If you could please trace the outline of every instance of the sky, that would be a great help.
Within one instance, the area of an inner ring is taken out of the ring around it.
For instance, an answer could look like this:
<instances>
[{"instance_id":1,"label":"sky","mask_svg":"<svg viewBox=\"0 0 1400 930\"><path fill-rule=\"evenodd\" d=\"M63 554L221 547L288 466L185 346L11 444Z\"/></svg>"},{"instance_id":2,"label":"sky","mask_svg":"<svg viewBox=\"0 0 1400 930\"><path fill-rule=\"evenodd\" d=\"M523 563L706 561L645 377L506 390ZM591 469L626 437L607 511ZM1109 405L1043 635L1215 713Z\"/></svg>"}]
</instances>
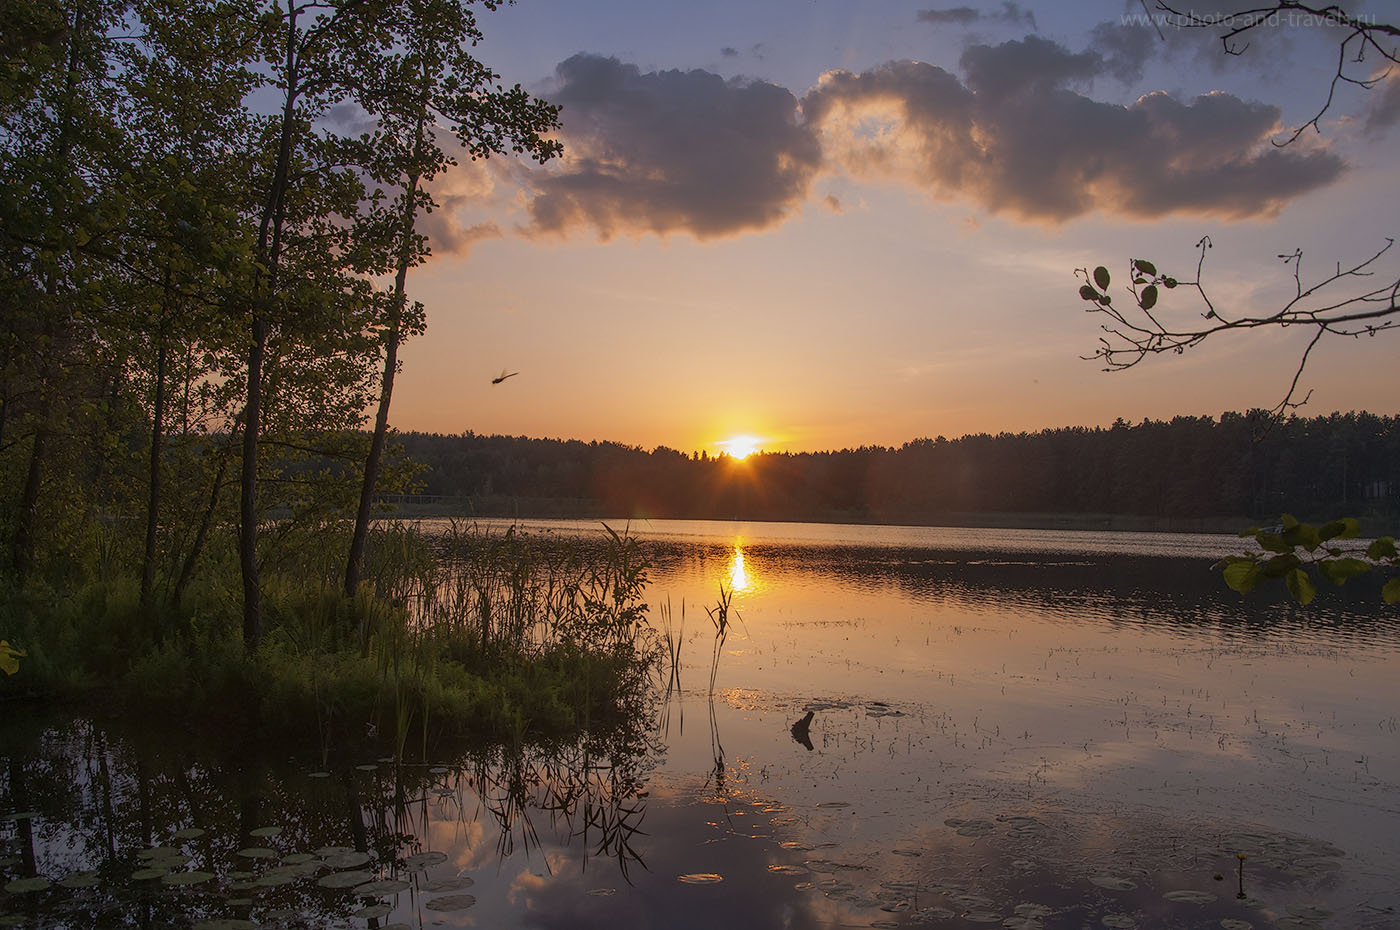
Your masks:
<instances>
[{"instance_id":1,"label":"sky","mask_svg":"<svg viewBox=\"0 0 1400 930\"><path fill-rule=\"evenodd\" d=\"M1128 371L1107 373L1093 360L1103 318L1085 311L1075 269L1108 266L1121 307L1130 260L1143 257L1184 280L1194 279L1200 239L1211 238L1201 279L1222 313L1271 313L1294 295L1293 270L1278 258L1302 249L1302 285L1374 254L1400 233L1400 73L1367 90L1343 84L1319 128L1278 146L1325 103L1343 32L1300 21L1251 32L1242 55L1224 55L1215 33L1146 22L1141 2L1010 3L796 0L678 3L661 0L525 0L480 17L486 37L476 53L504 77L561 106L563 156L542 166L509 157L462 165L434 182L433 258L410 275L410 293L427 307L428 333L404 346L391 419L398 429L601 440L715 453L734 435L756 436L770 452L903 444L913 438L1098 425L1274 406L1283 398L1310 333L1276 328L1217 336L1181 355L1153 356ZM1301 381L1313 393L1302 414L1343 410L1400 411L1399 334L1321 341ZM1200 320L1200 300L1182 287L1165 293L1156 311L1175 321ZM1376 264L1375 284L1400 279L1400 246ZM1381 74L1374 54L1346 71L1357 78Z\"/></svg>"}]
</instances>

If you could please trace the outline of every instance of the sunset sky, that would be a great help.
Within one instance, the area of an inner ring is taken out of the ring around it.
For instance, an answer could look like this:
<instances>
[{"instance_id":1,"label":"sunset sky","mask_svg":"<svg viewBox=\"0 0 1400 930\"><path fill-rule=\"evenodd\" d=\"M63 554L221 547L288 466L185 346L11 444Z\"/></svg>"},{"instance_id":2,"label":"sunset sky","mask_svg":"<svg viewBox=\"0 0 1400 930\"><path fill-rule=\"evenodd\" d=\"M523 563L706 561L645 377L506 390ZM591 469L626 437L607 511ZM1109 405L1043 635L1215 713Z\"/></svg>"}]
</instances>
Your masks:
<instances>
[{"instance_id":1,"label":"sunset sky","mask_svg":"<svg viewBox=\"0 0 1400 930\"><path fill-rule=\"evenodd\" d=\"M1270 144L1322 106L1337 56L1338 30L1302 24L1252 33L1245 55L1226 57L1212 33L1144 24L1139 2L932 5L926 0L668 3L526 0L483 17L481 56L507 79L562 105L564 157L543 167L506 158L460 168L438 182L433 259L410 278L411 294L427 306L429 333L405 346L392 419L399 429L596 439L715 452L727 437L747 433L771 451L900 444L920 436L1025 430L1272 406L1282 398L1309 334L1296 330L1227 334L1183 355L1152 358L1131 371L1108 374L1091 361L1100 319L1084 312L1073 269L1105 263L1121 284L1130 258L1145 257L1183 278L1194 277L1195 242L1212 237L1204 278L1218 305L1236 313L1269 311L1292 294L1291 272L1276 256L1302 248L1304 282L1375 252L1400 233L1400 75L1367 92L1344 86L1321 128L1282 150ZM1314 395L1303 413L1400 410L1399 335L1322 342L1304 378ZM1200 306L1182 289L1162 301L1164 314L1199 318ZM1400 245L1378 267L1378 279L1400 278ZM1370 58L1347 73L1365 77L1382 70ZM520 375L491 386L503 368Z\"/></svg>"}]
</instances>

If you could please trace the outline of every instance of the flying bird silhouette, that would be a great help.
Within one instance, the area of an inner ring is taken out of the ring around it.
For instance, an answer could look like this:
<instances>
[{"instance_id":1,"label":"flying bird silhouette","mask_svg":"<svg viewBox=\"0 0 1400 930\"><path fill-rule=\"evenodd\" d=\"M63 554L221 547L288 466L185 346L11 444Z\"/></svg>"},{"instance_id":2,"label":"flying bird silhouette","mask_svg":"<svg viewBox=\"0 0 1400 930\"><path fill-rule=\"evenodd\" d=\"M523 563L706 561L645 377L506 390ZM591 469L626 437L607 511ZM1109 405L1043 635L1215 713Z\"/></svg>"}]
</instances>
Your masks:
<instances>
[{"instance_id":1,"label":"flying bird silhouette","mask_svg":"<svg viewBox=\"0 0 1400 930\"><path fill-rule=\"evenodd\" d=\"M504 367L500 375L492 379L491 384L494 385L502 383L505 380L518 374L519 372L508 372Z\"/></svg>"}]
</instances>

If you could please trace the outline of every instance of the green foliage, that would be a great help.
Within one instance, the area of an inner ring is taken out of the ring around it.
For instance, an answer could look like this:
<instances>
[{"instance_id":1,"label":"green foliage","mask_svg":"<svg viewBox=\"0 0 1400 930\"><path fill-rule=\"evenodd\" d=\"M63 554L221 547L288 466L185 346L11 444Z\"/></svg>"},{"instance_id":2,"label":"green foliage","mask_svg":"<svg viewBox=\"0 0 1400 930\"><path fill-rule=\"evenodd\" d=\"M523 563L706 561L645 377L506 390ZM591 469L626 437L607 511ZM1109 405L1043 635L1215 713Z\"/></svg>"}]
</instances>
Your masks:
<instances>
[{"instance_id":1,"label":"green foliage","mask_svg":"<svg viewBox=\"0 0 1400 930\"><path fill-rule=\"evenodd\" d=\"M1361 532L1360 521L1350 517L1333 520L1319 527L1301 522L1289 514L1283 514L1277 528L1254 527L1240 532L1241 537L1253 538L1259 548L1255 551L1221 560L1215 566L1231 589L1243 594L1252 592L1261 579L1282 579L1289 594L1298 604L1307 605L1316 597L1317 590L1307 569L1314 568L1331 584L1342 585L1352 578L1380 570L1396 570L1400 563L1393 537L1382 537L1372 541L1363 549L1357 544L1344 545L1341 541L1357 539ZM1382 587L1382 596L1387 605L1400 601L1400 578L1392 578Z\"/></svg>"},{"instance_id":2,"label":"green foliage","mask_svg":"<svg viewBox=\"0 0 1400 930\"><path fill-rule=\"evenodd\" d=\"M26 656L25 652L14 647L6 640L0 640L0 670L7 675L13 675L19 671L19 664L18 659Z\"/></svg>"}]
</instances>

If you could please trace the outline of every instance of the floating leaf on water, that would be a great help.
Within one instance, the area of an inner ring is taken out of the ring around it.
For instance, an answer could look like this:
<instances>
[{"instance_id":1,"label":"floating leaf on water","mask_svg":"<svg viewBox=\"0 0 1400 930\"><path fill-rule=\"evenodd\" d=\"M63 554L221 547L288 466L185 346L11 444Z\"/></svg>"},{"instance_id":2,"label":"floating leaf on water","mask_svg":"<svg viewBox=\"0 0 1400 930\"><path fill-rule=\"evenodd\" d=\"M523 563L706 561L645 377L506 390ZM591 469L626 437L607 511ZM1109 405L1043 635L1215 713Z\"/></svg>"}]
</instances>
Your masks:
<instances>
[{"instance_id":1,"label":"floating leaf on water","mask_svg":"<svg viewBox=\"0 0 1400 930\"><path fill-rule=\"evenodd\" d=\"M274 868L270 869L251 881L249 885L254 888L265 888L278 887L295 882L302 875L291 869Z\"/></svg>"},{"instance_id":2,"label":"floating leaf on water","mask_svg":"<svg viewBox=\"0 0 1400 930\"><path fill-rule=\"evenodd\" d=\"M964 919L974 923L1000 923L1003 919L1001 914L995 911L976 909L967 912L963 915Z\"/></svg>"},{"instance_id":3,"label":"floating leaf on water","mask_svg":"<svg viewBox=\"0 0 1400 930\"><path fill-rule=\"evenodd\" d=\"M227 886L227 890L231 892L242 892L251 891L259 887L252 881L234 881Z\"/></svg>"},{"instance_id":4,"label":"floating leaf on water","mask_svg":"<svg viewBox=\"0 0 1400 930\"><path fill-rule=\"evenodd\" d=\"M873 928L899 928L903 925L895 921L881 920L876 920L871 922L869 926Z\"/></svg>"},{"instance_id":5,"label":"floating leaf on water","mask_svg":"<svg viewBox=\"0 0 1400 930\"><path fill-rule=\"evenodd\" d=\"M802 882L794 884L794 889L798 891L805 891L812 890L815 886L810 882Z\"/></svg>"},{"instance_id":6,"label":"floating leaf on water","mask_svg":"<svg viewBox=\"0 0 1400 930\"><path fill-rule=\"evenodd\" d=\"M140 850L136 854L137 858L143 860L149 860L173 857L183 855L182 850L174 847L164 846L158 846Z\"/></svg>"},{"instance_id":7,"label":"floating leaf on water","mask_svg":"<svg viewBox=\"0 0 1400 930\"><path fill-rule=\"evenodd\" d=\"M722 882L723 878L721 875L713 873L691 873L678 876L678 880L683 883L690 884L710 884Z\"/></svg>"},{"instance_id":8,"label":"floating leaf on water","mask_svg":"<svg viewBox=\"0 0 1400 930\"><path fill-rule=\"evenodd\" d=\"M850 802L842 801L828 801L824 802L820 802L815 806L819 809L842 808L851 807Z\"/></svg>"},{"instance_id":9,"label":"floating leaf on water","mask_svg":"<svg viewBox=\"0 0 1400 930\"><path fill-rule=\"evenodd\" d=\"M292 853L281 858L281 863L285 865L298 865L311 863L315 862L319 864L319 860L317 856L309 853L299 852L301 853Z\"/></svg>"},{"instance_id":10,"label":"floating leaf on water","mask_svg":"<svg viewBox=\"0 0 1400 930\"><path fill-rule=\"evenodd\" d=\"M1215 894L1194 890L1176 890L1168 892L1163 895L1164 899L1182 903L1205 904L1213 902L1217 899Z\"/></svg>"},{"instance_id":11,"label":"floating leaf on water","mask_svg":"<svg viewBox=\"0 0 1400 930\"><path fill-rule=\"evenodd\" d=\"M349 889L373 880L375 875L370 871L357 870L351 871L335 872L322 877L317 882L318 886L330 889Z\"/></svg>"},{"instance_id":12,"label":"floating leaf on water","mask_svg":"<svg viewBox=\"0 0 1400 930\"><path fill-rule=\"evenodd\" d=\"M1290 915L1304 919L1315 920L1322 920L1332 916L1332 911L1322 907L1311 905L1288 905L1287 909Z\"/></svg>"},{"instance_id":13,"label":"floating leaf on water","mask_svg":"<svg viewBox=\"0 0 1400 930\"><path fill-rule=\"evenodd\" d=\"M345 869L357 867L369 862L371 858L368 853L353 850L348 852L343 852L324 857L323 861L325 865L333 869Z\"/></svg>"},{"instance_id":14,"label":"floating leaf on water","mask_svg":"<svg viewBox=\"0 0 1400 930\"><path fill-rule=\"evenodd\" d=\"M131 879L137 881L146 881L160 878L169 873L170 869L159 866L153 866L140 869L131 874Z\"/></svg>"},{"instance_id":15,"label":"floating leaf on water","mask_svg":"<svg viewBox=\"0 0 1400 930\"><path fill-rule=\"evenodd\" d=\"M1136 889L1138 884L1130 880L1109 874L1090 875L1089 881L1098 886L1109 890L1120 891L1126 891Z\"/></svg>"},{"instance_id":16,"label":"floating leaf on water","mask_svg":"<svg viewBox=\"0 0 1400 930\"><path fill-rule=\"evenodd\" d=\"M434 766L429 769L429 773L435 775L441 775L448 774L451 770L445 766Z\"/></svg>"},{"instance_id":17,"label":"floating leaf on water","mask_svg":"<svg viewBox=\"0 0 1400 930\"><path fill-rule=\"evenodd\" d=\"M1110 930L1136 930L1137 924L1136 919L1128 915L1120 914L1111 914L1102 916L1101 921L1103 926L1110 928Z\"/></svg>"},{"instance_id":18,"label":"floating leaf on water","mask_svg":"<svg viewBox=\"0 0 1400 930\"><path fill-rule=\"evenodd\" d=\"M161 883L176 886L186 886L198 884L214 879L216 874L210 872L194 870L185 872L171 872L161 877Z\"/></svg>"},{"instance_id":19,"label":"floating leaf on water","mask_svg":"<svg viewBox=\"0 0 1400 930\"><path fill-rule=\"evenodd\" d=\"M1278 919L1275 923L1276 930L1323 930L1323 925L1316 921L1294 916L1289 916Z\"/></svg>"},{"instance_id":20,"label":"floating leaf on water","mask_svg":"<svg viewBox=\"0 0 1400 930\"><path fill-rule=\"evenodd\" d=\"M1032 903L1024 903L1015 906L1013 910L1016 915L1024 917L1042 918L1051 915L1053 911L1050 907L1044 905Z\"/></svg>"},{"instance_id":21,"label":"floating leaf on water","mask_svg":"<svg viewBox=\"0 0 1400 930\"><path fill-rule=\"evenodd\" d=\"M253 859L270 859L277 858L277 854L274 850L264 847L249 847L237 851L236 855L244 858Z\"/></svg>"},{"instance_id":22,"label":"floating leaf on water","mask_svg":"<svg viewBox=\"0 0 1400 930\"><path fill-rule=\"evenodd\" d=\"M192 930L258 930L258 924L249 920L234 918L220 918L209 920L199 921L193 924Z\"/></svg>"},{"instance_id":23,"label":"floating leaf on water","mask_svg":"<svg viewBox=\"0 0 1400 930\"><path fill-rule=\"evenodd\" d=\"M261 838L278 836L282 831L282 827L278 826L264 826L249 831L250 836Z\"/></svg>"},{"instance_id":24,"label":"floating leaf on water","mask_svg":"<svg viewBox=\"0 0 1400 930\"><path fill-rule=\"evenodd\" d=\"M1044 926L1043 922L1039 917L1021 916L1006 917L1001 924L1008 930L1041 930Z\"/></svg>"},{"instance_id":25,"label":"floating leaf on water","mask_svg":"<svg viewBox=\"0 0 1400 930\"><path fill-rule=\"evenodd\" d=\"M787 864L771 864L766 867L768 872L776 874L788 875L803 874L810 870L802 866Z\"/></svg>"},{"instance_id":26,"label":"floating leaf on water","mask_svg":"<svg viewBox=\"0 0 1400 930\"><path fill-rule=\"evenodd\" d=\"M401 880L393 879L383 879L375 881L371 881L354 887L354 894L359 897L376 897L381 895L396 894L409 888L409 883Z\"/></svg>"},{"instance_id":27,"label":"floating leaf on water","mask_svg":"<svg viewBox=\"0 0 1400 930\"><path fill-rule=\"evenodd\" d=\"M323 857L328 857L344 853L354 852L354 847L336 846L323 846L312 851L318 856Z\"/></svg>"},{"instance_id":28,"label":"floating leaf on water","mask_svg":"<svg viewBox=\"0 0 1400 930\"><path fill-rule=\"evenodd\" d=\"M1037 864L1033 861L1025 859L1016 859L1011 862L1012 867L1020 871L1029 871L1037 868Z\"/></svg>"},{"instance_id":29,"label":"floating leaf on water","mask_svg":"<svg viewBox=\"0 0 1400 930\"><path fill-rule=\"evenodd\" d=\"M1219 925L1225 930L1253 930L1252 924L1247 921L1231 918L1224 918L1219 921Z\"/></svg>"},{"instance_id":30,"label":"floating leaf on water","mask_svg":"<svg viewBox=\"0 0 1400 930\"><path fill-rule=\"evenodd\" d=\"M466 909L475 905L477 900L475 896L470 894L461 894L457 895L448 895L432 899L423 904L426 908L437 911L453 911Z\"/></svg>"},{"instance_id":31,"label":"floating leaf on water","mask_svg":"<svg viewBox=\"0 0 1400 930\"><path fill-rule=\"evenodd\" d=\"M891 849L891 854L905 857L922 857L922 852L917 850L900 848Z\"/></svg>"},{"instance_id":32,"label":"floating leaf on water","mask_svg":"<svg viewBox=\"0 0 1400 930\"><path fill-rule=\"evenodd\" d=\"M609 887L591 889L585 893L591 896L611 896L616 894L617 889Z\"/></svg>"},{"instance_id":33,"label":"floating leaf on water","mask_svg":"<svg viewBox=\"0 0 1400 930\"><path fill-rule=\"evenodd\" d=\"M794 841L787 841L779 843L779 847L786 850L793 850L806 851L811 849L813 847Z\"/></svg>"},{"instance_id":34,"label":"floating leaf on water","mask_svg":"<svg viewBox=\"0 0 1400 930\"><path fill-rule=\"evenodd\" d=\"M432 880L425 880L419 883L421 890L428 893L435 893L466 890L474 885L474 879L469 876L458 876Z\"/></svg>"},{"instance_id":35,"label":"floating leaf on water","mask_svg":"<svg viewBox=\"0 0 1400 930\"><path fill-rule=\"evenodd\" d=\"M970 837L978 837L990 835L995 830L995 826L992 822L984 820L970 820L964 822L956 828L956 833L961 836Z\"/></svg>"},{"instance_id":36,"label":"floating leaf on water","mask_svg":"<svg viewBox=\"0 0 1400 930\"><path fill-rule=\"evenodd\" d=\"M58 881L59 886L71 889L91 888L101 883L96 870L75 872Z\"/></svg>"},{"instance_id":37,"label":"floating leaf on water","mask_svg":"<svg viewBox=\"0 0 1400 930\"><path fill-rule=\"evenodd\" d=\"M189 827L177 830L172 834L172 838L181 840L196 839L205 835L206 831L203 829L195 827Z\"/></svg>"},{"instance_id":38,"label":"floating leaf on water","mask_svg":"<svg viewBox=\"0 0 1400 930\"><path fill-rule=\"evenodd\" d=\"M377 919L388 915L393 910L390 906L382 904L376 904L361 908L353 912L352 916L363 919Z\"/></svg>"},{"instance_id":39,"label":"floating leaf on water","mask_svg":"<svg viewBox=\"0 0 1400 930\"><path fill-rule=\"evenodd\" d=\"M428 851L407 856L404 860L403 867L409 871L421 871L447 860L447 855L439 851Z\"/></svg>"},{"instance_id":40,"label":"floating leaf on water","mask_svg":"<svg viewBox=\"0 0 1400 930\"><path fill-rule=\"evenodd\" d=\"M887 912L896 913L901 913L910 909L910 901L903 900L893 904L884 904L880 905L880 909Z\"/></svg>"},{"instance_id":41,"label":"floating leaf on water","mask_svg":"<svg viewBox=\"0 0 1400 930\"><path fill-rule=\"evenodd\" d=\"M3 887L6 892L12 894L19 894L45 890L51 886L51 882L47 879L42 877L30 877L12 880Z\"/></svg>"},{"instance_id":42,"label":"floating leaf on water","mask_svg":"<svg viewBox=\"0 0 1400 930\"><path fill-rule=\"evenodd\" d=\"M378 765L374 763L368 763L356 766L356 769L363 772L372 772L377 771Z\"/></svg>"},{"instance_id":43,"label":"floating leaf on water","mask_svg":"<svg viewBox=\"0 0 1400 930\"><path fill-rule=\"evenodd\" d=\"M15 822L37 818L41 816L40 811L30 810L19 811L0 816L0 822Z\"/></svg>"},{"instance_id":44,"label":"floating leaf on water","mask_svg":"<svg viewBox=\"0 0 1400 930\"><path fill-rule=\"evenodd\" d=\"M309 778L324 779L330 777L330 773L325 771L316 771L308 774Z\"/></svg>"}]
</instances>

